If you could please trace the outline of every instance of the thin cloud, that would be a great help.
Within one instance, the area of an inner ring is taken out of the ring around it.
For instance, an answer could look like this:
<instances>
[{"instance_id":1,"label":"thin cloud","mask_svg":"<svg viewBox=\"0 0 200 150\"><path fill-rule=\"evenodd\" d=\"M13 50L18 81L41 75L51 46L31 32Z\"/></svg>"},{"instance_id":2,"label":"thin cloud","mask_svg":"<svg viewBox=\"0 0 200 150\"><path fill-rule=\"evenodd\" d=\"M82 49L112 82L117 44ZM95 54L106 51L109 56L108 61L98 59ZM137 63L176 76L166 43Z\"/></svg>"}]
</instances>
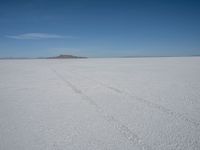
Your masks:
<instances>
[{"instance_id":1,"label":"thin cloud","mask_svg":"<svg viewBox=\"0 0 200 150\"><path fill-rule=\"evenodd\" d=\"M40 33L24 33L26 34L12 35L8 35L5 37L14 39L27 40L33 40L48 39L57 39L70 38L70 39L75 37L69 36L65 36L56 34Z\"/></svg>"}]
</instances>

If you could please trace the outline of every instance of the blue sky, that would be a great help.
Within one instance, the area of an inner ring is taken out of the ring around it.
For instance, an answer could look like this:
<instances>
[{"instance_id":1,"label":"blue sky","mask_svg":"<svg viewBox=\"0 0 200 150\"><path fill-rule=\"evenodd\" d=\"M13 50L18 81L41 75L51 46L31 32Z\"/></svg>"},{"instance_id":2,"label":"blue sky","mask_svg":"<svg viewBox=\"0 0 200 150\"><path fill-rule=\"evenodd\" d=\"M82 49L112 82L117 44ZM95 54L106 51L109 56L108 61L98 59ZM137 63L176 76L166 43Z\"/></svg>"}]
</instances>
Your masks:
<instances>
[{"instance_id":1,"label":"blue sky","mask_svg":"<svg viewBox=\"0 0 200 150\"><path fill-rule=\"evenodd\" d=\"M28 57L51 56L62 54L70 54L82 56L97 57L134 56L159 56L200 55L200 1L190 0L114 0L62 0L53 1L49 0L0 0L0 57Z\"/></svg>"}]
</instances>

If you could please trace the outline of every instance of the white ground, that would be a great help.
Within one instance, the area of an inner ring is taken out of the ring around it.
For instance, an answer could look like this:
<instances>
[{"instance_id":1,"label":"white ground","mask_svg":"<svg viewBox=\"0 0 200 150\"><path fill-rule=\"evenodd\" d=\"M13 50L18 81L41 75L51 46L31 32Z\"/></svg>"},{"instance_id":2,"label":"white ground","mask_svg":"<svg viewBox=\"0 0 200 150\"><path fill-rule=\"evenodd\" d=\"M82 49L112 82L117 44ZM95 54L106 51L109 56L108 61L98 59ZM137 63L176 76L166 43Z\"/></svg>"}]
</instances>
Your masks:
<instances>
[{"instance_id":1,"label":"white ground","mask_svg":"<svg viewBox=\"0 0 200 150\"><path fill-rule=\"evenodd\" d=\"M200 57L181 57L179 58L152 58L112 59L83 59L61 60L0 60L0 150L104 150L133 150L137 149L152 150L200 150Z\"/></svg>"}]
</instances>

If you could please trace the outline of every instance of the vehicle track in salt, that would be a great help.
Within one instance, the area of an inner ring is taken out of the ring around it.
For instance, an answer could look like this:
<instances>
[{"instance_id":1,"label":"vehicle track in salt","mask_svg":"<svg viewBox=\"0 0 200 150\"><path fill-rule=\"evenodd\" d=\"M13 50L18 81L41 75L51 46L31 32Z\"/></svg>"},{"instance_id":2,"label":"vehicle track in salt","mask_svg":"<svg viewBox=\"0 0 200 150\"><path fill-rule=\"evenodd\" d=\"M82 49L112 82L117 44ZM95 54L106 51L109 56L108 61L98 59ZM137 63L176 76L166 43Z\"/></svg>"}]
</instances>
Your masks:
<instances>
[{"instance_id":1,"label":"vehicle track in salt","mask_svg":"<svg viewBox=\"0 0 200 150\"><path fill-rule=\"evenodd\" d=\"M184 114L179 113L175 112L170 109L156 103L151 102L143 98L141 98L130 92L126 90L122 90L113 86L107 84L96 80L88 77L84 75L84 76L79 74L81 73L74 72L77 76L78 74L80 78L81 76L84 80L86 79L95 82L99 85L105 87L103 88L107 88L115 92L116 93L127 96L141 103L142 103L151 108L159 110L159 111L171 116L177 119L182 120L192 125L196 128L200 129L200 122L194 119L186 117Z\"/></svg>"},{"instance_id":2,"label":"vehicle track in salt","mask_svg":"<svg viewBox=\"0 0 200 150\"><path fill-rule=\"evenodd\" d=\"M69 87L85 101L89 104L94 107L97 112L108 122L116 129L132 144L138 147L139 149L144 150L152 150L152 148L148 145L143 142L142 139L138 138L140 137L132 131L125 125L123 124L113 116L108 114L91 98L84 93L83 93L81 89L77 88L73 83L68 80L65 79L62 75L58 73L55 69L51 68L52 72L63 82Z\"/></svg>"}]
</instances>

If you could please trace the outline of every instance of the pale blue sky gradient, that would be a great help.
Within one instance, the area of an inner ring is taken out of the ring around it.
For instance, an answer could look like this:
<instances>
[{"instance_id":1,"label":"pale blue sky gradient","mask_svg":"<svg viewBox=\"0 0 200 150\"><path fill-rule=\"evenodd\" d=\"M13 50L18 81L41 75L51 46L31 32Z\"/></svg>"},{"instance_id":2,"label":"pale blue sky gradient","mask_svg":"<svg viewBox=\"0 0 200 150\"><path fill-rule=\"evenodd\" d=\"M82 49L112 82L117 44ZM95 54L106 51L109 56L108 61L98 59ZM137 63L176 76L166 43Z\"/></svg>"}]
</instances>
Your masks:
<instances>
[{"instance_id":1,"label":"pale blue sky gradient","mask_svg":"<svg viewBox=\"0 0 200 150\"><path fill-rule=\"evenodd\" d=\"M99 1L93 0L75 0L71 1L63 0L58 1L44 0L4 0L0 2L0 57L29 57L52 56L60 54L70 54L83 56L96 57L136 56L175 56L196 55L200 55L200 1L190 0L134 0L130 1L126 0L103 0Z\"/></svg>"}]
</instances>

